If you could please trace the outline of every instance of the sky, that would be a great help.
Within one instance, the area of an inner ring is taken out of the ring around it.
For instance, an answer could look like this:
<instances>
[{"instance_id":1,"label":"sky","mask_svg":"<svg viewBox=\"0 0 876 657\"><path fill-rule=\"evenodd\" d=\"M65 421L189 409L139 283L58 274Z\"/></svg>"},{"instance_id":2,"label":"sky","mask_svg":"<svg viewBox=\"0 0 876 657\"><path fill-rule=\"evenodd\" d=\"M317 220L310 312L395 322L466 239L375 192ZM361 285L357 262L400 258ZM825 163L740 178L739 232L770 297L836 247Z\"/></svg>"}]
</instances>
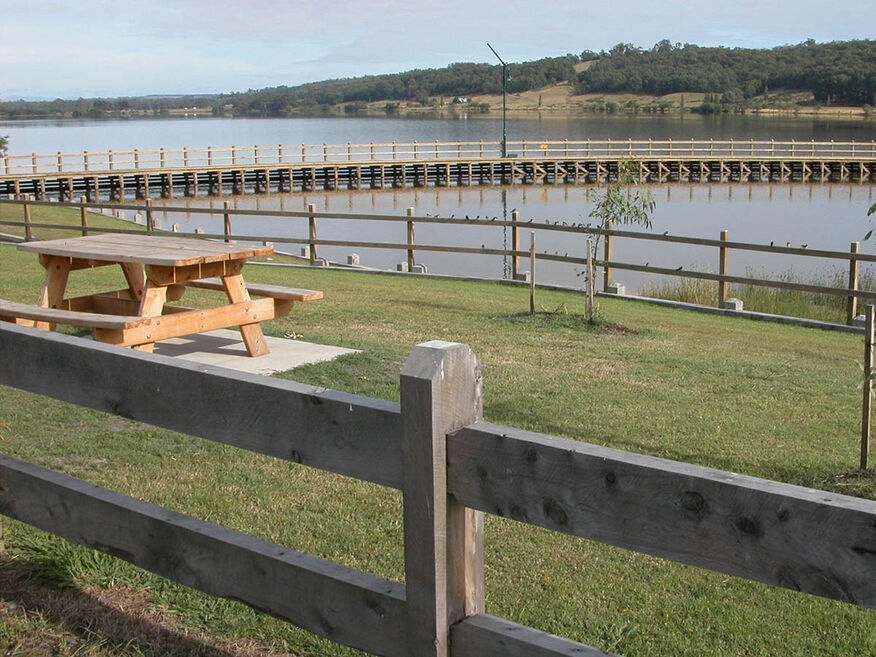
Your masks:
<instances>
[{"instance_id":1,"label":"sky","mask_svg":"<svg viewBox=\"0 0 876 657\"><path fill-rule=\"evenodd\" d=\"M455 62L497 62L485 43L490 42L507 63L609 48L621 42L649 48L662 39L705 46L766 47L798 43L810 38L821 42L875 37L876 3L872 0L794 0L737 0L731 3L686 0L589 2L581 0L490 0L427 2L412 0L150 0L0 0L0 100L194 93L217 93L426 68L439 68Z\"/></svg>"}]
</instances>

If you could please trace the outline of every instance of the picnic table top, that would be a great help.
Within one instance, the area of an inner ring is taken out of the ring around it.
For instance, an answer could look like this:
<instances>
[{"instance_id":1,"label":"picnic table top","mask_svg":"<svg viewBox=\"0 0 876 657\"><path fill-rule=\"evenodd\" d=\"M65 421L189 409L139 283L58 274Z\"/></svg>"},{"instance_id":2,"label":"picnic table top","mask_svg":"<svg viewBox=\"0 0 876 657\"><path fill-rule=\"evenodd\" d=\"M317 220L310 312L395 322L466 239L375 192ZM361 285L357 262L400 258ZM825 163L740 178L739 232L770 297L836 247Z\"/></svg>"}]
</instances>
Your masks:
<instances>
[{"instance_id":1,"label":"picnic table top","mask_svg":"<svg viewBox=\"0 0 876 657\"><path fill-rule=\"evenodd\" d=\"M268 255L273 253L273 248L161 235L127 234L113 234L109 233L64 239L29 242L19 244L17 249L48 255L100 261L176 267Z\"/></svg>"}]
</instances>

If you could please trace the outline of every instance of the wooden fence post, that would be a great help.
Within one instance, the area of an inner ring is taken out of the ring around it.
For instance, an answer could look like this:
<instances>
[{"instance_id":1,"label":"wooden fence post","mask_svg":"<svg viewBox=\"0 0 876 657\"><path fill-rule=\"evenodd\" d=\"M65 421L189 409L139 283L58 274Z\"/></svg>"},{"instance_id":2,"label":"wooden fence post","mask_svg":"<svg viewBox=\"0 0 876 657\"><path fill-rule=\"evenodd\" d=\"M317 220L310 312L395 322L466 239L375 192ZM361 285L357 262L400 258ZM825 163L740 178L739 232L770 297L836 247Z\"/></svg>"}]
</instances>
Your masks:
<instances>
[{"instance_id":1,"label":"wooden fence post","mask_svg":"<svg viewBox=\"0 0 876 657\"><path fill-rule=\"evenodd\" d=\"M535 231L531 231L530 236L530 314L535 314L535 277L536 273L535 269L536 261L535 247L536 243Z\"/></svg>"},{"instance_id":2,"label":"wooden fence post","mask_svg":"<svg viewBox=\"0 0 876 657\"><path fill-rule=\"evenodd\" d=\"M850 257L849 266L849 282L848 286L850 290L859 290L859 261ZM848 297L847 304L846 323L851 326L857 314L857 310L858 298L853 295ZM860 242L851 242L850 251L853 255L859 253L860 249Z\"/></svg>"},{"instance_id":3,"label":"wooden fence post","mask_svg":"<svg viewBox=\"0 0 876 657\"><path fill-rule=\"evenodd\" d=\"M80 208L81 220L81 232L82 236L88 236L88 227L87 210L84 204L85 204L87 199L83 196L84 197L80 197L80 202L84 205Z\"/></svg>"},{"instance_id":4,"label":"wooden fence post","mask_svg":"<svg viewBox=\"0 0 876 657\"><path fill-rule=\"evenodd\" d=\"M230 211L231 205L230 201L225 200L223 204L224 208L223 216L224 218L224 232L225 242L228 243L230 242L231 228L231 215Z\"/></svg>"},{"instance_id":5,"label":"wooden fence post","mask_svg":"<svg viewBox=\"0 0 876 657\"><path fill-rule=\"evenodd\" d=\"M871 413L873 384L873 352L874 330L874 308L873 304L867 304L865 312L865 318L864 361L863 365L864 369L861 437L860 466L861 470L866 470L868 465L870 446L872 411Z\"/></svg>"},{"instance_id":6,"label":"wooden fence post","mask_svg":"<svg viewBox=\"0 0 876 657\"><path fill-rule=\"evenodd\" d=\"M415 254L414 247L415 241L414 222L411 220L407 220L407 240L408 248L407 252L408 272L413 272L415 261ZM408 207L406 213L408 217L412 217L414 214L414 207Z\"/></svg>"},{"instance_id":7,"label":"wooden fence post","mask_svg":"<svg viewBox=\"0 0 876 657\"><path fill-rule=\"evenodd\" d=\"M316 204L308 204L308 212L310 213L309 220L309 248L310 264L314 266L317 256L317 248L315 242L317 237L316 220L315 214L316 210Z\"/></svg>"},{"instance_id":8,"label":"wooden fence post","mask_svg":"<svg viewBox=\"0 0 876 657\"><path fill-rule=\"evenodd\" d=\"M613 247L611 234L607 233L604 236L604 259L605 263L603 271L603 292L607 292L612 282L612 269L609 263L611 262L613 255ZM611 221L607 221L604 228L609 232L612 228L613 224Z\"/></svg>"},{"instance_id":9,"label":"wooden fence post","mask_svg":"<svg viewBox=\"0 0 876 657\"><path fill-rule=\"evenodd\" d=\"M484 612L483 546L483 513L465 508L447 494L446 435L481 419L481 368L470 348L463 344L432 341L416 346L403 366L400 379L403 467L404 543L408 645L406 654L412 657L446 657L450 654L449 634L450 626L463 618Z\"/></svg>"},{"instance_id":10,"label":"wooden fence post","mask_svg":"<svg viewBox=\"0 0 876 657\"><path fill-rule=\"evenodd\" d=\"M31 218L30 205L24 202L23 207L25 230L25 241L29 242L33 240L33 236L31 224Z\"/></svg>"},{"instance_id":11,"label":"wooden fence post","mask_svg":"<svg viewBox=\"0 0 876 657\"><path fill-rule=\"evenodd\" d=\"M147 232L152 233L154 230L154 221L152 207L152 201L148 197L145 201L146 211L146 224Z\"/></svg>"},{"instance_id":12,"label":"wooden fence post","mask_svg":"<svg viewBox=\"0 0 876 657\"><path fill-rule=\"evenodd\" d=\"M513 224L512 229L512 243L511 245L512 251L518 251L520 248L519 211L514 210L511 215ZM519 258L516 254L512 256L512 280L519 280Z\"/></svg>"},{"instance_id":13,"label":"wooden fence post","mask_svg":"<svg viewBox=\"0 0 876 657\"><path fill-rule=\"evenodd\" d=\"M722 245L719 249L719 275L727 275L728 271L728 248ZM718 307L722 307L727 298L728 287L728 283L722 280L718 282ZM725 241L729 240L729 230L722 230L720 233L720 240Z\"/></svg>"}]
</instances>

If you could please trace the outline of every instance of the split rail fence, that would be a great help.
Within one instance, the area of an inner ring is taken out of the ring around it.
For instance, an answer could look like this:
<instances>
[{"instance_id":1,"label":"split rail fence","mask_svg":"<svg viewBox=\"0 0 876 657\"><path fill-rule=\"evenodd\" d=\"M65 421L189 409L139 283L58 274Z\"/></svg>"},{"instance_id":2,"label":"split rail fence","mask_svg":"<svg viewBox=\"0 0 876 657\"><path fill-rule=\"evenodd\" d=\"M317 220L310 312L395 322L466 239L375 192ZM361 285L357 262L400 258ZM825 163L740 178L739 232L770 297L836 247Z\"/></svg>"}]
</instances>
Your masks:
<instances>
[{"instance_id":1,"label":"split rail fence","mask_svg":"<svg viewBox=\"0 0 876 657\"><path fill-rule=\"evenodd\" d=\"M522 259L533 258L532 248L525 248L521 241L521 229L583 236L598 235L603 239L602 258L593 258L591 265L603 269L603 292L609 288L616 270L640 272L672 277L712 281L716 283L718 307L728 299L731 283L815 293L846 298L846 322L851 325L859 313L859 300L876 301L876 291L860 289L860 263L876 263L876 253L862 253L860 242L851 242L849 252L800 247L731 241L726 230L715 239L616 229L561 222L544 222L524 221L517 211L511 213L511 219L416 216L414 208L408 208L406 215L365 214L332 212L317 212L315 205L310 205L307 211L285 211L234 209L227 200L221 208L156 205L151 200L140 204L96 203L89 202L73 203L0 199L0 205L21 206L22 220L0 220L0 225L22 228L26 240L33 240L35 229L70 231L70 226L32 221L31 207L68 207L80 210L81 232L139 232L140 229L95 228L88 225L88 210L131 211L141 214L148 231L158 231L155 214L222 216L222 232L191 234L201 238L304 245L310 264L317 264L321 247L340 247L395 250L405 253L404 267L412 273L417 263L417 252L436 252L482 256L497 256L510 258L510 273L513 279L523 278ZM846 288L730 274L730 253L734 250L842 261L848 270L848 283ZM685 263L675 267L662 267L614 260L615 241L625 239L716 248L716 272L687 269ZM487 226L510 231L510 249L416 243L416 224L459 226ZM405 241L387 242L356 240L319 239L318 223L339 220L372 221L405 225ZM259 217L307 220L307 234L299 237L260 233L234 232L233 227ZM536 252L533 259L588 267L586 248L580 256ZM534 271L534 262L530 263L530 271Z\"/></svg>"},{"instance_id":2,"label":"split rail fence","mask_svg":"<svg viewBox=\"0 0 876 657\"><path fill-rule=\"evenodd\" d=\"M88 152L64 152L3 156L2 173L6 175L72 172L94 172L169 169L328 162L367 162L393 160L501 159L501 142L489 141L435 142L393 142L358 144L338 144L219 147ZM605 140L516 140L506 141L511 157L640 159L645 158L708 158L712 159L755 158L759 159L806 158L825 160L876 161L876 142L793 141L759 140L655 140L651 139Z\"/></svg>"},{"instance_id":3,"label":"split rail fence","mask_svg":"<svg viewBox=\"0 0 876 657\"><path fill-rule=\"evenodd\" d=\"M495 514L540 527L727 574L876 609L876 502L597 446L484 422L481 415L481 367L466 345L434 341L416 346L401 369L399 404L155 356L19 326L0 327L0 384L400 490L403 496L405 585L366 574L129 497L8 456L0 456L0 512L68 539L120 557L150 571L213 595L236 599L341 644L390 657L534 657L606 654L598 650L484 613L484 513Z\"/></svg>"}]
</instances>

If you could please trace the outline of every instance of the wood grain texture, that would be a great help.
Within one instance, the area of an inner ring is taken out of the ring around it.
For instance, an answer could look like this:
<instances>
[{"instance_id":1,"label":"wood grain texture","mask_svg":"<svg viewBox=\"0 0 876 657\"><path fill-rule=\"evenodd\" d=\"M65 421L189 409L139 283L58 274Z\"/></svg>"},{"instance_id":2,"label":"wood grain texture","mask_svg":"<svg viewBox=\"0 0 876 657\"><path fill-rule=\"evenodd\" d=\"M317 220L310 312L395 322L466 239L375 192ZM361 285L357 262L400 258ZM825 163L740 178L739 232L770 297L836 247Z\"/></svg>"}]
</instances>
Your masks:
<instances>
[{"instance_id":1,"label":"wood grain texture","mask_svg":"<svg viewBox=\"0 0 876 657\"><path fill-rule=\"evenodd\" d=\"M273 253L273 248L230 244L178 237L132 234L100 234L83 237L42 241L19 245L21 250L56 256L115 262L125 262L164 266L180 266L267 255Z\"/></svg>"},{"instance_id":2,"label":"wood grain texture","mask_svg":"<svg viewBox=\"0 0 876 657\"><path fill-rule=\"evenodd\" d=\"M451 644L454 657L612 657L610 654L583 644L553 635L500 618L484 614L479 614L465 619L455 624L451 629Z\"/></svg>"},{"instance_id":3,"label":"wood grain texture","mask_svg":"<svg viewBox=\"0 0 876 657\"><path fill-rule=\"evenodd\" d=\"M262 329L258 322L242 323L238 324L247 352L252 357L260 356L269 353ZM222 277L223 284L229 301L233 304L245 303L248 307L254 305L251 299L242 276L240 273ZM273 299L267 298L259 301L268 301L271 310L264 316L264 320L274 319Z\"/></svg>"},{"instance_id":4,"label":"wood grain texture","mask_svg":"<svg viewBox=\"0 0 876 657\"><path fill-rule=\"evenodd\" d=\"M0 454L0 512L83 545L114 555L145 569L214 596L241 601L257 609L292 622L320 636L381 655L405 657L404 617L405 607L403 586L135 499Z\"/></svg>"},{"instance_id":5,"label":"wood grain texture","mask_svg":"<svg viewBox=\"0 0 876 657\"><path fill-rule=\"evenodd\" d=\"M446 434L481 418L481 371L475 356L466 345L434 341L416 346L405 363L401 375L402 444L404 480L405 569L408 612L407 629L409 657L447 657L449 653L449 627L465 616L482 612L484 607L483 568L483 515L467 509L446 494Z\"/></svg>"},{"instance_id":6,"label":"wood grain texture","mask_svg":"<svg viewBox=\"0 0 876 657\"><path fill-rule=\"evenodd\" d=\"M22 318L36 320L47 326L49 323L91 328L126 329L149 321L148 318L139 317L135 315L127 316L64 310L53 308L47 308L0 299L0 318Z\"/></svg>"},{"instance_id":7,"label":"wood grain texture","mask_svg":"<svg viewBox=\"0 0 876 657\"><path fill-rule=\"evenodd\" d=\"M399 489L402 485L401 432L398 404L277 379L262 377L205 365L193 364L157 355L147 355L69 336L0 323L0 383L132 419Z\"/></svg>"},{"instance_id":8,"label":"wood grain texture","mask_svg":"<svg viewBox=\"0 0 876 657\"><path fill-rule=\"evenodd\" d=\"M479 422L448 437L448 489L463 505L550 529L708 569L876 609L876 502L870 501L557 438Z\"/></svg>"},{"instance_id":9,"label":"wood grain texture","mask_svg":"<svg viewBox=\"0 0 876 657\"><path fill-rule=\"evenodd\" d=\"M46 276L39 300L38 305L45 308L58 308L62 302L71 267L69 262L63 258L47 257L43 262L46 272ZM39 321L34 325L39 329L55 330L55 323Z\"/></svg>"},{"instance_id":10,"label":"wood grain texture","mask_svg":"<svg viewBox=\"0 0 876 657\"><path fill-rule=\"evenodd\" d=\"M323 298L323 291L287 287L274 285L255 283L248 281L245 286L252 296L265 296L280 299L296 301L311 301ZM225 290L221 279L214 278L187 282L186 285L190 287L217 290Z\"/></svg>"}]
</instances>

